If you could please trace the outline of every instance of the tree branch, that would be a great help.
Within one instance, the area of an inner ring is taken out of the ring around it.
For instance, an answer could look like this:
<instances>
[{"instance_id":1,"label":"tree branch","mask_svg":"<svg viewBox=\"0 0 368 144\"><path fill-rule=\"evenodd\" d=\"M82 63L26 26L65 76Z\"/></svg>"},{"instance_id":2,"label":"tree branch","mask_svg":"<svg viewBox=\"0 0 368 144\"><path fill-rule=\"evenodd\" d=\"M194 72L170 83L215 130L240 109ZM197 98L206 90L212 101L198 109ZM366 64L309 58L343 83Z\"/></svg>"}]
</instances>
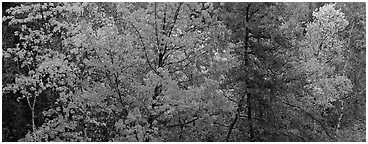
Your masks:
<instances>
[{"instance_id":1,"label":"tree branch","mask_svg":"<svg viewBox=\"0 0 368 144\"><path fill-rule=\"evenodd\" d=\"M238 106L236 112L235 117L233 121L230 125L225 141L228 142L233 129L238 119L240 114L243 101L244 101L245 95L242 95L238 103Z\"/></svg>"},{"instance_id":2,"label":"tree branch","mask_svg":"<svg viewBox=\"0 0 368 144\"><path fill-rule=\"evenodd\" d=\"M192 56L192 53L188 55L188 56L181 60L174 62L170 62L164 65L170 65L175 63L178 64L183 62L188 59Z\"/></svg>"},{"instance_id":3,"label":"tree branch","mask_svg":"<svg viewBox=\"0 0 368 144\"><path fill-rule=\"evenodd\" d=\"M235 117L229 128L225 141L228 142L232 131L239 117L239 113L237 112L235 115Z\"/></svg>"},{"instance_id":4,"label":"tree branch","mask_svg":"<svg viewBox=\"0 0 368 144\"><path fill-rule=\"evenodd\" d=\"M138 35L143 48L145 52L145 57L148 64L151 69L158 75L160 74L156 71L157 70L153 68L151 64L149 59L148 58L147 51L145 45L143 41L143 38L138 30L135 26L136 25L132 24L133 27L136 31Z\"/></svg>"},{"instance_id":5,"label":"tree branch","mask_svg":"<svg viewBox=\"0 0 368 144\"><path fill-rule=\"evenodd\" d=\"M179 2L179 5L177 9L176 10L174 18L174 22L173 22L172 26L168 35L170 37L172 32L177 20L181 6L183 3L181 2Z\"/></svg>"},{"instance_id":6,"label":"tree branch","mask_svg":"<svg viewBox=\"0 0 368 144\"><path fill-rule=\"evenodd\" d=\"M156 45L158 51L159 49L159 39L157 25L157 3L155 3L155 28L156 34L155 32L156 38Z\"/></svg>"},{"instance_id":7,"label":"tree branch","mask_svg":"<svg viewBox=\"0 0 368 144\"><path fill-rule=\"evenodd\" d=\"M297 108L308 115L309 116L314 120L318 122L325 132L329 138L337 142L336 138L335 138L332 136L331 135L328 131L326 127L324 126L322 122L313 116L313 115L306 111L302 108L298 106L291 104L282 100L281 100L283 103L289 106Z\"/></svg>"},{"instance_id":8,"label":"tree branch","mask_svg":"<svg viewBox=\"0 0 368 144\"><path fill-rule=\"evenodd\" d=\"M172 128L170 127L184 126L193 122L194 122L200 118L198 117L197 117L193 119L187 122L186 122L179 124L171 125L165 127Z\"/></svg>"}]
</instances>

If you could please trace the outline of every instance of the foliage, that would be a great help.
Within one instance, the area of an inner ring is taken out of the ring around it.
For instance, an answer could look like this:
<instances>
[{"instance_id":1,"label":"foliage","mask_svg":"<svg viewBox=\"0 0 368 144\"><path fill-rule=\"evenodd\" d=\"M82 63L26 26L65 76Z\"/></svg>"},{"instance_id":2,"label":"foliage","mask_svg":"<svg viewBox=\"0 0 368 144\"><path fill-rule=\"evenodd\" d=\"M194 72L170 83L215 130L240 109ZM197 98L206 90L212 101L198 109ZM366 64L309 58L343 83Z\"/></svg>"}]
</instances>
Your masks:
<instances>
[{"instance_id":1,"label":"foliage","mask_svg":"<svg viewBox=\"0 0 368 144\"><path fill-rule=\"evenodd\" d=\"M359 69L353 62L351 51L359 55L365 50L355 50L347 47L352 46L358 49L362 46L352 41L366 42L361 37L356 35L349 39L353 32L359 30L361 21L350 23L360 18L351 18L353 14L344 14L346 10L336 10L344 4L327 4L316 10L310 8L309 3L180 3L49 3L21 3L17 6L8 8L3 18L3 27L8 28L3 39L7 42L3 46L3 92L6 101L5 110L13 112L10 106L17 106L17 110L28 114L16 114L29 125L25 129L28 133L19 131L20 125L3 127L3 136L7 142L14 133L18 133L18 141L210 141L361 141L365 133L363 129L365 124L358 120L348 124L343 123L348 120L345 114L356 106L350 99L355 99L363 84L353 73ZM313 10L312 22L307 15ZM6 118L6 123L12 124L12 118ZM364 113L357 113L357 117L365 117ZM361 76L366 73L359 71Z\"/></svg>"}]
</instances>

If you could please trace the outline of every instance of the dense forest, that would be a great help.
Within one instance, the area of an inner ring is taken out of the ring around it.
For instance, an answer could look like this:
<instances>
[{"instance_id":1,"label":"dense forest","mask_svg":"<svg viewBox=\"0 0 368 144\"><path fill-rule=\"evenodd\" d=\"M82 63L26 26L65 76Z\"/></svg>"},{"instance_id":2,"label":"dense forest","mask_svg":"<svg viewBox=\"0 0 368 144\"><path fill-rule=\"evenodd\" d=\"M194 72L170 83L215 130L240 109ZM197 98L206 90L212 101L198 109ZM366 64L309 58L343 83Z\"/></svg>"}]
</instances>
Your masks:
<instances>
[{"instance_id":1,"label":"dense forest","mask_svg":"<svg viewBox=\"0 0 368 144\"><path fill-rule=\"evenodd\" d=\"M185 2L165 3L59 3L55 2L45 3L2 3L2 141L126 141L149 142L153 141L186 142L280 142L365 141L366 133L365 49L366 41L366 3L335 3L329 2L293 3L246 2L238 3L210 3L206 2L190 3Z\"/></svg>"}]
</instances>

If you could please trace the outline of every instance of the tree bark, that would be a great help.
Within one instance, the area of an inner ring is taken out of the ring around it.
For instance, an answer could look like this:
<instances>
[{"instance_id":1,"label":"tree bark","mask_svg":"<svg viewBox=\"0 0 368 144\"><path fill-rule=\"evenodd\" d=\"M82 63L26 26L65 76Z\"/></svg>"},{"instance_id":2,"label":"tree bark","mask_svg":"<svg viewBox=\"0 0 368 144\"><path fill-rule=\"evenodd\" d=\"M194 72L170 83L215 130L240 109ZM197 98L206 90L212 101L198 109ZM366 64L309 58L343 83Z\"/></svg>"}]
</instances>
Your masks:
<instances>
[{"instance_id":1,"label":"tree bark","mask_svg":"<svg viewBox=\"0 0 368 144\"><path fill-rule=\"evenodd\" d=\"M341 122L343 115L344 105L344 101L343 100L339 100L340 104L340 114L338 119L336 131L336 135L339 135L339 130L341 126Z\"/></svg>"},{"instance_id":2,"label":"tree bark","mask_svg":"<svg viewBox=\"0 0 368 144\"><path fill-rule=\"evenodd\" d=\"M248 117L248 123L249 129L250 141L254 141L254 134L253 127L252 114L251 99L252 98L251 93L248 93L247 101L247 105L248 111L247 109Z\"/></svg>"},{"instance_id":3,"label":"tree bark","mask_svg":"<svg viewBox=\"0 0 368 144\"><path fill-rule=\"evenodd\" d=\"M246 86L247 92L247 108L248 122L249 132L248 132L250 136L250 141L254 141L254 133L253 128L252 115L251 100L252 96L251 93L248 92L248 82L246 82L247 88ZM250 31L248 27L246 27L245 42L245 55L244 57L245 67L248 66L248 54L249 44L248 46L249 38L250 38L249 35ZM251 4L248 4L246 11L246 23L248 23L250 19L250 17L249 13ZM246 81L250 78L248 76Z\"/></svg>"}]
</instances>

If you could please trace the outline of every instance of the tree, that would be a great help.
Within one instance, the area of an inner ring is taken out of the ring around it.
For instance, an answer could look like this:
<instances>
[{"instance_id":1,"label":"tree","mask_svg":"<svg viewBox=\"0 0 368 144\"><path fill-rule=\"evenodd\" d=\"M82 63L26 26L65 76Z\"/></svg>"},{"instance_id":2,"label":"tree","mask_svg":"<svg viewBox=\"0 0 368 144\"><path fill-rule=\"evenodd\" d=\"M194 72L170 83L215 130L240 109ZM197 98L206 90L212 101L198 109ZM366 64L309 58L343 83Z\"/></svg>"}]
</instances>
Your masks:
<instances>
[{"instance_id":1,"label":"tree","mask_svg":"<svg viewBox=\"0 0 368 144\"><path fill-rule=\"evenodd\" d=\"M277 107L275 103L276 98L275 94L278 88L272 86L276 77L275 72L279 70L284 63L283 59L278 58L278 53L282 52L284 48L289 47L287 42L281 43L284 38L279 36L278 27L281 25L282 17L278 16L285 5L278 3L230 3L224 5L224 9L228 11L228 15L225 15L226 23L229 29L233 30L233 36L231 40L234 44L234 53L238 59L238 64L228 73L226 81L223 85L228 85L226 89L235 90L233 96L237 103L237 109L227 135L226 141L230 141L232 131L236 129L236 124L240 118L247 124L245 128L239 124L240 129L242 129L241 133L247 134L245 139L240 139L240 141L260 141L263 139L277 139L273 137L266 137L266 135L272 135L276 133L274 130L276 129L274 120L275 116L272 111Z\"/></svg>"},{"instance_id":2,"label":"tree","mask_svg":"<svg viewBox=\"0 0 368 144\"><path fill-rule=\"evenodd\" d=\"M314 118L313 123L319 123L318 125L322 128L330 139L335 140L335 135L332 135L331 128L327 128L323 121L326 121L320 117L320 113L325 109L335 107L331 104L335 101L341 102L340 109L343 109L343 101L348 95L352 89L351 81L347 78L345 70L346 62L344 55L344 42L340 40L338 33L342 31L348 24L343 15L339 10L335 10L334 5L325 5L319 9L319 11L312 13L315 18L313 22L307 26L307 32L305 38L305 40L301 41L299 50L300 52L299 62L294 66L299 68L300 74L306 75L306 83L301 86L306 87L309 94L300 96L294 95L292 99L295 99L296 104L311 114ZM339 120L337 123L335 129L337 134L340 127L341 114Z\"/></svg>"},{"instance_id":3,"label":"tree","mask_svg":"<svg viewBox=\"0 0 368 144\"><path fill-rule=\"evenodd\" d=\"M341 129L352 127L356 130L349 130L340 133L344 136L339 136L342 138L346 138L342 141L360 141L364 138L365 132L365 120L364 122L365 114L365 72L363 68L362 70L360 66L365 65L364 56L365 58L365 51L361 48L364 48L365 42L364 38L365 30L365 3L337 3L335 7L341 8L341 11L345 13L346 19L349 23L346 28L342 33L342 37L346 41L345 50L345 56L348 61L347 68L347 76L351 81L353 85L353 91L344 102L344 111L341 111L344 115L341 120ZM357 135L356 129L357 130L360 131Z\"/></svg>"},{"instance_id":4,"label":"tree","mask_svg":"<svg viewBox=\"0 0 368 144\"><path fill-rule=\"evenodd\" d=\"M188 96L197 96L191 93L202 89L189 90L188 86L202 87L206 75L203 69L210 73L217 72L211 69L222 62L223 66L226 62L214 61L215 53L222 53L221 48L214 51L209 47L217 45L208 42L222 42L217 39L210 38L226 33L221 25L217 24L205 10L212 10L208 6L204 8L196 4L158 4L164 5L165 9L157 10L157 3L147 4L146 8L130 9L131 4L110 4L78 3L64 3L57 6L52 4L36 5L31 6L48 9L45 13L50 14L60 12L60 18L53 18L45 20L57 25L52 27L50 31L61 32L62 44L58 48L34 55L41 57L40 64L35 65L36 70L32 80L34 85L44 85L43 79L48 80L45 88L41 87L36 89L41 94L46 88L55 89L60 94L57 101L57 106L47 110L43 114L51 119L38 129L33 124L33 131L23 140L30 141L91 141L101 140L96 136L92 136L90 130L109 129L114 126L118 131L109 134L111 139L134 141L153 140L160 140L149 135L157 134L157 127L164 124L168 125L170 117L181 115L179 112L187 108L176 104L183 99L171 102L164 100L184 92ZM181 91L172 79L182 83L188 79L193 82L192 77L203 80L196 83L181 85L185 90ZM21 13L29 11L27 6L12 9L12 13ZM25 20L32 21L30 18L20 19L9 17L11 20L10 24L21 23ZM25 81L23 85L17 81L15 86L9 86L9 90L14 90L18 87L23 88L29 81ZM42 36L46 33L52 33L43 29L31 28L27 31L37 31ZM114 24L116 17L126 15L126 19L119 21L119 25ZM189 112L190 115L184 114L185 119L198 115L193 112ZM164 117L160 121L165 122L158 125L153 123L160 117ZM190 18L190 11L201 12L195 16ZM199 55L203 56L204 62L193 59ZM9 53L19 53L20 49L9 49ZM108 117L113 116L114 125L109 124L108 119ZM188 103L180 103L184 105L193 105L193 99L189 99ZM163 115L167 111L174 108L178 111ZM116 113L123 113L119 121ZM25 42L33 42L35 39L26 39ZM116 10L106 11L107 6ZM147 79L143 80L144 74L147 73ZM142 17L148 17L147 21L143 21ZM107 113L101 109L110 109ZM205 29L208 33L200 34ZM120 129L129 131L121 133ZM170 11L174 11L173 15L169 15ZM182 56L176 60L174 56ZM37 95L32 97L25 97L36 99ZM113 15L107 18L103 15ZM136 73L142 73L142 75L133 75ZM123 32L116 30L123 28ZM217 31L210 30L217 27ZM156 45L149 45L149 43L156 43ZM165 98L159 101L158 97ZM203 116L202 120L208 118ZM129 137L135 135L139 137Z\"/></svg>"}]
</instances>

